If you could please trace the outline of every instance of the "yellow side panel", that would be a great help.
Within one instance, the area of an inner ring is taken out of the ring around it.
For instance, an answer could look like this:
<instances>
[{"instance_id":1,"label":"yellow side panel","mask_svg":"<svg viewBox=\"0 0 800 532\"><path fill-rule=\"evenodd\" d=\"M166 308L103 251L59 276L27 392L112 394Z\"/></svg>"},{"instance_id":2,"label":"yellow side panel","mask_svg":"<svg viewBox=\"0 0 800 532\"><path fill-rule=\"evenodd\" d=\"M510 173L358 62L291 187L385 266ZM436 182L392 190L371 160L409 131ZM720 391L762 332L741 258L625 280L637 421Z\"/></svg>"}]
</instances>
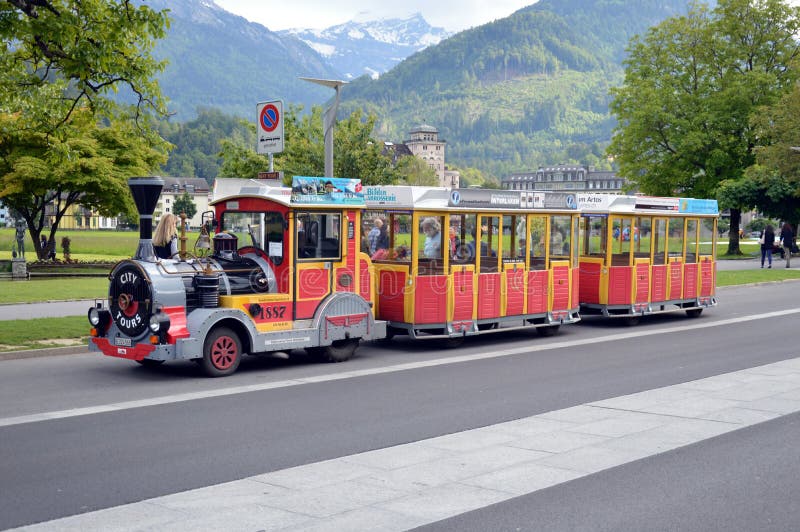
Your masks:
<instances>
[{"instance_id":1,"label":"yellow side panel","mask_svg":"<svg viewBox=\"0 0 800 532\"><path fill-rule=\"evenodd\" d=\"M245 295L220 296L220 307L237 309L242 311L253 321L256 328L259 332L286 330L292 329L292 304L291 297L287 294L243 294Z\"/></svg>"}]
</instances>

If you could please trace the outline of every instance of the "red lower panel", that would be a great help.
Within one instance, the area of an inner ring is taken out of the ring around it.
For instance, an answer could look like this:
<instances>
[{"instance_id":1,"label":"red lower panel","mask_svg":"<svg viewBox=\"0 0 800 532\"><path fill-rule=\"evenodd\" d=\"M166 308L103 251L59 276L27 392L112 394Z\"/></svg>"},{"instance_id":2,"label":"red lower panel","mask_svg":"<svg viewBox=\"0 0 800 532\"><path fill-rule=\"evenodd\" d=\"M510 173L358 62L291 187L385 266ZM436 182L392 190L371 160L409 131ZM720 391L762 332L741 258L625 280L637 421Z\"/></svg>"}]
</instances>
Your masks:
<instances>
[{"instance_id":1,"label":"red lower panel","mask_svg":"<svg viewBox=\"0 0 800 532\"><path fill-rule=\"evenodd\" d=\"M400 322L405 322L404 311L404 291L408 275L404 272L388 271L381 271L378 275L378 307L379 319Z\"/></svg>"},{"instance_id":2,"label":"red lower panel","mask_svg":"<svg viewBox=\"0 0 800 532\"><path fill-rule=\"evenodd\" d=\"M570 302L569 295L570 268L566 266L561 266L552 268L553 276L553 305L552 310L568 310Z\"/></svg>"},{"instance_id":3,"label":"red lower panel","mask_svg":"<svg viewBox=\"0 0 800 532\"><path fill-rule=\"evenodd\" d=\"M698 288L697 284L698 280L698 264L686 264L684 267L684 282L683 299L693 299L698 297Z\"/></svg>"},{"instance_id":4,"label":"red lower panel","mask_svg":"<svg viewBox=\"0 0 800 532\"><path fill-rule=\"evenodd\" d=\"M471 320L473 313L473 298L474 276L473 272L455 272L453 276L454 285L453 290L454 314L453 320Z\"/></svg>"},{"instance_id":5,"label":"red lower panel","mask_svg":"<svg viewBox=\"0 0 800 532\"><path fill-rule=\"evenodd\" d=\"M682 268L682 263L676 262L669 264L670 288L668 299L673 300L681 299L682 279L681 280Z\"/></svg>"},{"instance_id":6,"label":"red lower panel","mask_svg":"<svg viewBox=\"0 0 800 532\"><path fill-rule=\"evenodd\" d=\"M359 268L359 278L360 282L359 289L360 289L359 293L365 300L370 301L371 299L371 278L369 269L367 261L362 260L358 260Z\"/></svg>"},{"instance_id":7,"label":"red lower panel","mask_svg":"<svg viewBox=\"0 0 800 532\"><path fill-rule=\"evenodd\" d=\"M155 349L155 346L150 344L137 344L131 347L120 347L111 344L107 338L93 338L91 339L105 355L134 360L142 360Z\"/></svg>"},{"instance_id":8,"label":"red lower panel","mask_svg":"<svg viewBox=\"0 0 800 532\"><path fill-rule=\"evenodd\" d=\"M547 302L548 292L547 292L549 277L549 272L545 270L538 270L528 272L528 314L539 314L547 312Z\"/></svg>"},{"instance_id":9,"label":"red lower panel","mask_svg":"<svg viewBox=\"0 0 800 532\"><path fill-rule=\"evenodd\" d=\"M710 296L714 294L715 280L715 263L712 261L705 261L701 263L701 281L702 285L701 292L701 296L706 297Z\"/></svg>"},{"instance_id":10,"label":"red lower panel","mask_svg":"<svg viewBox=\"0 0 800 532\"><path fill-rule=\"evenodd\" d=\"M478 306L478 319L484 319L498 317L500 316L501 284L501 273L487 273L478 275L478 294L477 298Z\"/></svg>"},{"instance_id":11,"label":"red lower panel","mask_svg":"<svg viewBox=\"0 0 800 532\"><path fill-rule=\"evenodd\" d=\"M431 323L444 323L446 320L447 277L443 275L435 275L431 276L416 276L415 304L414 313L414 323L420 324Z\"/></svg>"},{"instance_id":12,"label":"red lower panel","mask_svg":"<svg viewBox=\"0 0 800 532\"><path fill-rule=\"evenodd\" d=\"M633 266L614 266L609 268L608 305L631 305L632 276Z\"/></svg>"},{"instance_id":13,"label":"red lower panel","mask_svg":"<svg viewBox=\"0 0 800 532\"><path fill-rule=\"evenodd\" d=\"M506 315L521 315L524 311L525 292L524 287L525 272L522 268L515 270L506 271Z\"/></svg>"},{"instance_id":14,"label":"red lower panel","mask_svg":"<svg viewBox=\"0 0 800 532\"><path fill-rule=\"evenodd\" d=\"M581 303L600 304L601 263L581 263L579 271L579 299Z\"/></svg>"},{"instance_id":15,"label":"red lower panel","mask_svg":"<svg viewBox=\"0 0 800 532\"><path fill-rule=\"evenodd\" d=\"M650 278L649 268L649 264L635 264L636 274L636 303L648 303Z\"/></svg>"},{"instance_id":16,"label":"red lower panel","mask_svg":"<svg viewBox=\"0 0 800 532\"><path fill-rule=\"evenodd\" d=\"M299 270L298 275L298 298L302 299L311 298L321 298L325 296L329 293L329 271L321 268L319 269L309 269Z\"/></svg>"},{"instance_id":17,"label":"red lower panel","mask_svg":"<svg viewBox=\"0 0 800 532\"><path fill-rule=\"evenodd\" d=\"M652 274L651 287L651 301L656 302L665 301L666 297L667 265L655 265L651 267Z\"/></svg>"}]
</instances>

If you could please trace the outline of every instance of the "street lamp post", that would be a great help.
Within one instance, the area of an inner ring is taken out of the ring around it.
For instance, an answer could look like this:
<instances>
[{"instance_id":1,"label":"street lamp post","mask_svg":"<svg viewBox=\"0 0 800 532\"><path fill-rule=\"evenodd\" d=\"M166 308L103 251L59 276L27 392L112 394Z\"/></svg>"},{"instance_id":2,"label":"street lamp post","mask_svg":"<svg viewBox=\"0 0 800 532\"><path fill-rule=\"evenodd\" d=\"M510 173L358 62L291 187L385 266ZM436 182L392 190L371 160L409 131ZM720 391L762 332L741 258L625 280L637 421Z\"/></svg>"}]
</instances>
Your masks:
<instances>
[{"instance_id":1,"label":"street lamp post","mask_svg":"<svg viewBox=\"0 0 800 532\"><path fill-rule=\"evenodd\" d=\"M344 81L301 77L302 80L332 88L336 91L334 102L325 112L323 118L325 173L325 177L333 177L333 140L334 126L340 98L340 88L348 82Z\"/></svg>"}]
</instances>

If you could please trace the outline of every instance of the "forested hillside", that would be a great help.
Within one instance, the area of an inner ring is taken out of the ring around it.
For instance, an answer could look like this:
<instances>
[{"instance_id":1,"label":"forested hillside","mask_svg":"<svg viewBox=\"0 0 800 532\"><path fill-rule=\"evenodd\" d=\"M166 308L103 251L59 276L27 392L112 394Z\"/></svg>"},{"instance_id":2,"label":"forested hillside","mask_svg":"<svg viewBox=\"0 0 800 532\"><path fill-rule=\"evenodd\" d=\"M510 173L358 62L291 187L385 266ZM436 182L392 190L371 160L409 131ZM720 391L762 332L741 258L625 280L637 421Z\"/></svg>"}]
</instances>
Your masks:
<instances>
[{"instance_id":1,"label":"forested hillside","mask_svg":"<svg viewBox=\"0 0 800 532\"><path fill-rule=\"evenodd\" d=\"M170 27L166 38L157 43L154 55L169 62L159 79L163 93L171 100L170 109L175 114L173 120L186 121L194 118L198 107L213 107L228 114L255 118L256 104L260 101L283 98L289 103L309 105L323 101L329 95L325 89L300 80L300 76L334 78L339 75L329 63L307 45L292 35L281 35L226 11L212 3L201 0L138 0L157 10L170 9Z\"/></svg>"},{"instance_id":2,"label":"forested hillside","mask_svg":"<svg viewBox=\"0 0 800 532\"><path fill-rule=\"evenodd\" d=\"M363 77L343 89L342 117L359 107L378 115L378 136L387 140L402 140L412 126L424 123L436 126L448 142L447 163L476 167L495 177L543 165L570 161L600 165L606 164L601 155L610 138L613 122L608 112L608 88L622 82L622 58L629 39L665 18L688 11L688 0L542 0L503 19L462 32L409 58L376 81Z\"/></svg>"}]
</instances>

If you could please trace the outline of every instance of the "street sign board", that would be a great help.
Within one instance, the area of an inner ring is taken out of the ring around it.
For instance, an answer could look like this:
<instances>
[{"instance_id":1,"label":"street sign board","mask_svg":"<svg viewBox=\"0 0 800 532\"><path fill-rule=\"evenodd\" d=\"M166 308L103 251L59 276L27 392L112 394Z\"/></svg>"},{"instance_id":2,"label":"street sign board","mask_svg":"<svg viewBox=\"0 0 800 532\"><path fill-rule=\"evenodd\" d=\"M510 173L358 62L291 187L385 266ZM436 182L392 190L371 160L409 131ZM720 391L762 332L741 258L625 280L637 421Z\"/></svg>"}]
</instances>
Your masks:
<instances>
[{"instance_id":1,"label":"street sign board","mask_svg":"<svg viewBox=\"0 0 800 532\"><path fill-rule=\"evenodd\" d=\"M267 179L282 180L283 176L283 171L273 171L269 172L258 172L257 177L259 179Z\"/></svg>"},{"instance_id":2,"label":"street sign board","mask_svg":"<svg viewBox=\"0 0 800 532\"><path fill-rule=\"evenodd\" d=\"M284 135L282 101L276 100L257 104L257 153L262 154L269 154L282 152L284 148Z\"/></svg>"}]
</instances>

